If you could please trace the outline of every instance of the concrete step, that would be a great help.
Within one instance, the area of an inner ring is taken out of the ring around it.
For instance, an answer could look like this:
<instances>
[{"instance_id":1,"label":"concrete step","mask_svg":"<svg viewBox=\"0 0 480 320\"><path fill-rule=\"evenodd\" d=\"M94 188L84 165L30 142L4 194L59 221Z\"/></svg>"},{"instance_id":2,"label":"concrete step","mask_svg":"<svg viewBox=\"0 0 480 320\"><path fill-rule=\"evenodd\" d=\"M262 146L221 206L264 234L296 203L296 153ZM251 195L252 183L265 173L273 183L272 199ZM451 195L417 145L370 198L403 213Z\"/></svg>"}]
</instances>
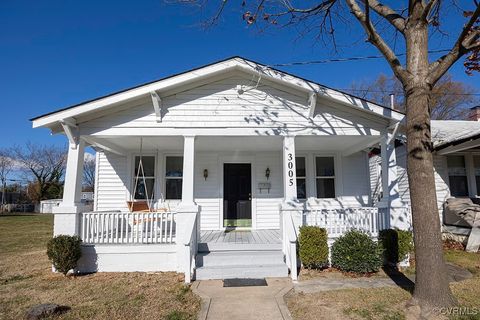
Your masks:
<instances>
[{"instance_id":1,"label":"concrete step","mask_svg":"<svg viewBox=\"0 0 480 320\"><path fill-rule=\"evenodd\" d=\"M253 244L231 243L222 242L218 243L208 242L204 242L202 243L198 243L198 252L203 252L226 251L269 251L282 250L282 243L276 244Z\"/></svg>"},{"instance_id":2,"label":"concrete step","mask_svg":"<svg viewBox=\"0 0 480 320\"><path fill-rule=\"evenodd\" d=\"M196 269L196 280L226 279L239 278L250 278L283 277L288 277L288 267L284 264L265 264L261 265L246 265L224 266L219 266L201 267Z\"/></svg>"},{"instance_id":3,"label":"concrete step","mask_svg":"<svg viewBox=\"0 0 480 320\"><path fill-rule=\"evenodd\" d=\"M224 251L202 252L197 254L196 261L197 267L224 266L249 265L279 264L284 264L284 257L281 250L276 250L274 251Z\"/></svg>"}]
</instances>

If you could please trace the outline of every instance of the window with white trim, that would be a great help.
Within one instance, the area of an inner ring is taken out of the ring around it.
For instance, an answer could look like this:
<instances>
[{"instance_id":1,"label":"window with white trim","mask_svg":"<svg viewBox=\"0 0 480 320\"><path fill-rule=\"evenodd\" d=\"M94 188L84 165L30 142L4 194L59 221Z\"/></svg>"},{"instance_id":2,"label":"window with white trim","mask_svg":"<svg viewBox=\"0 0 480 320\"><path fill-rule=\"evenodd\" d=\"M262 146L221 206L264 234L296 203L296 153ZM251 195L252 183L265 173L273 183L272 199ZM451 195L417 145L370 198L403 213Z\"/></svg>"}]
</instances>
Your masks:
<instances>
[{"instance_id":1,"label":"window with white trim","mask_svg":"<svg viewBox=\"0 0 480 320\"><path fill-rule=\"evenodd\" d=\"M166 159L165 182L165 199L170 200L176 200L182 198L182 191L183 169L183 156L167 156Z\"/></svg>"},{"instance_id":2,"label":"window with white trim","mask_svg":"<svg viewBox=\"0 0 480 320\"><path fill-rule=\"evenodd\" d=\"M134 200L142 200L153 199L154 188L155 184L155 156L134 156L134 162L133 183L132 185L134 189ZM142 159L142 162L143 172L142 172L141 168L139 172L140 159Z\"/></svg>"},{"instance_id":3,"label":"window with white trim","mask_svg":"<svg viewBox=\"0 0 480 320\"><path fill-rule=\"evenodd\" d=\"M295 158L296 164L296 177L297 195L297 199L306 199L306 158L304 157L297 157Z\"/></svg>"},{"instance_id":4,"label":"window with white trim","mask_svg":"<svg viewBox=\"0 0 480 320\"><path fill-rule=\"evenodd\" d=\"M316 168L316 188L317 198L335 198L335 172L334 157L328 157L323 156L315 158Z\"/></svg>"},{"instance_id":5,"label":"window with white trim","mask_svg":"<svg viewBox=\"0 0 480 320\"><path fill-rule=\"evenodd\" d=\"M466 169L465 162L465 157L462 155L456 155L454 156L447 156L447 164L450 190L450 194L455 197L469 196L468 182Z\"/></svg>"}]
</instances>

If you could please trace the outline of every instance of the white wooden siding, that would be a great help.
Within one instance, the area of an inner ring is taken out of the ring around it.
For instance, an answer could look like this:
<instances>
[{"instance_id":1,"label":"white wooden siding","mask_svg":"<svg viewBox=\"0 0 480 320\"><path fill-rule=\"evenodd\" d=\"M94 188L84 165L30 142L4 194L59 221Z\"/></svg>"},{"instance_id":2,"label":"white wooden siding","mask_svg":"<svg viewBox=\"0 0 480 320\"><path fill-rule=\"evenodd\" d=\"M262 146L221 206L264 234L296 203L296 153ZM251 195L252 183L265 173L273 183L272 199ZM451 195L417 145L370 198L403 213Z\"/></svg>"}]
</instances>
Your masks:
<instances>
[{"instance_id":1,"label":"white wooden siding","mask_svg":"<svg viewBox=\"0 0 480 320\"><path fill-rule=\"evenodd\" d=\"M381 129L385 125L366 117L357 111L340 105L335 107L325 104L324 99L317 102L317 110L313 120L309 118L308 97L295 95L290 91L262 81L256 87L256 81L237 75L171 95L162 98L163 118L161 123L156 123L156 118L151 101L146 100L134 106L130 105L117 108L117 112L81 123L82 128L140 128L144 127L207 128L273 128L281 132L287 126L292 129L318 127L325 134L342 134L342 130L353 130L363 135ZM242 95L237 93L237 85L243 85L245 91Z\"/></svg>"},{"instance_id":2,"label":"white wooden siding","mask_svg":"<svg viewBox=\"0 0 480 320\"><path fill-rule=\"evenodd\" d=\"M256 229L278 229L280 220L279 211L279 206L283 200L283 181L282 158L280 150L279 152L265 153L258 153L255 157L255 180L253 194L255 197ZM270 191L264 190L260 191L258 188L258 184L262 182L268 182L272 185ZM270 176L268 180L266 179L265 174L267 167L270 169Z\"/></svg>"},{"instance_id":3,"label":"white wooden siding","mask_svg":"<svg viewBox=\"0 0 480 320\"><path fill-rule=\"evenodd\" d=\"M434 165L435 182L436 186L437 200L439 210L442 211L443 209L443 204L448 197L450 196L450 192L448 182L448 175L447 160L446 156L434 155L433 159Z\"/></svg>"},{"instance_id":4,"label":"white wooden siding","mask_svg":"<svg viewBox=\"0 0 480 320\"><path fill-rule=\"evenodd\" d=\"M371 205L374 206L378 203L380 194L381 194L382 190L381 178L379 168L381 164L381 157L377 155L373 155L368 159L369 167L370 187L371 201Z\"/></svg>"},{"instance_id":5,"label":"white wooden siding","mask_svg":"<svg viewBox=\"0 0 480 320\"><path fill-rule=\"evenodd\" d=\"M126 202L127 198L126 193L127 180L129 175L127 175L127 158L106 152L97 152L98 161L97 188L95 191L96 205L95 210L99 211L114 210L118 210L127 211L127 207Z\"/></svg>"},{"instance_id":6,"label":"white wooden siding","mask_svg":"<svg viewBox=\"0 0 480 320\"><path fill-rule=\"evenodd\" d=\"M406 152L406 146L400 146L396 148L397 171L397 175L399 192L401 200L410 206L410 194L408 180L406 165L407 161Z\"/></svg>"}]
</instances>

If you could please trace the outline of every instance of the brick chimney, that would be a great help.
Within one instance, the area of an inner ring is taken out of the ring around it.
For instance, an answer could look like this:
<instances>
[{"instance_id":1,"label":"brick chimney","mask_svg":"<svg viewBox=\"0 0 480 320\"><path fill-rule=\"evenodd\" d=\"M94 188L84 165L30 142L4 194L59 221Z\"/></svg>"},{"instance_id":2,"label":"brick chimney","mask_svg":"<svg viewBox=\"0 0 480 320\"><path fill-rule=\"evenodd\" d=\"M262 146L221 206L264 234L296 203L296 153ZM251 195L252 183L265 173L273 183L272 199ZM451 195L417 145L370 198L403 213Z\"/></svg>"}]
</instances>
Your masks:
<instances>
[{"instance_id":1,"label":"brick chimney","mask_svg":"<svg viewBox=\"0 0 480 320\"><path fill-rule=\"evenodd\" d=\"M470 109L469 120L474 121L480 121L480 105L476 106L475 106L471 108Z\"/></svg>"}]
</instances>

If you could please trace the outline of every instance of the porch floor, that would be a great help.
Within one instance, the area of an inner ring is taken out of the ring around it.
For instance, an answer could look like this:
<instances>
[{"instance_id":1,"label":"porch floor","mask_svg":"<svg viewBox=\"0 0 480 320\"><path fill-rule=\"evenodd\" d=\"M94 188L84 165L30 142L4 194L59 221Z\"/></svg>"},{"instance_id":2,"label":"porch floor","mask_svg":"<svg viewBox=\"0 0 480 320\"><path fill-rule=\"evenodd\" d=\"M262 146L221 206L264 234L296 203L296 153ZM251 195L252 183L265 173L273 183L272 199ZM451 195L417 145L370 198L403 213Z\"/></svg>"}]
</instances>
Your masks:
<instances>
[{"instance_id":1,"label":"porch floor","mask_svg":"<svg viewBox=\"0 0 480 320\"><path fill-rule=\"evenodd\" d=\"M280 230L217 230L215 231L201 231L201 236L200 243L217 243L240 244L282 244Z\"/></svg>"}]
</instances>

